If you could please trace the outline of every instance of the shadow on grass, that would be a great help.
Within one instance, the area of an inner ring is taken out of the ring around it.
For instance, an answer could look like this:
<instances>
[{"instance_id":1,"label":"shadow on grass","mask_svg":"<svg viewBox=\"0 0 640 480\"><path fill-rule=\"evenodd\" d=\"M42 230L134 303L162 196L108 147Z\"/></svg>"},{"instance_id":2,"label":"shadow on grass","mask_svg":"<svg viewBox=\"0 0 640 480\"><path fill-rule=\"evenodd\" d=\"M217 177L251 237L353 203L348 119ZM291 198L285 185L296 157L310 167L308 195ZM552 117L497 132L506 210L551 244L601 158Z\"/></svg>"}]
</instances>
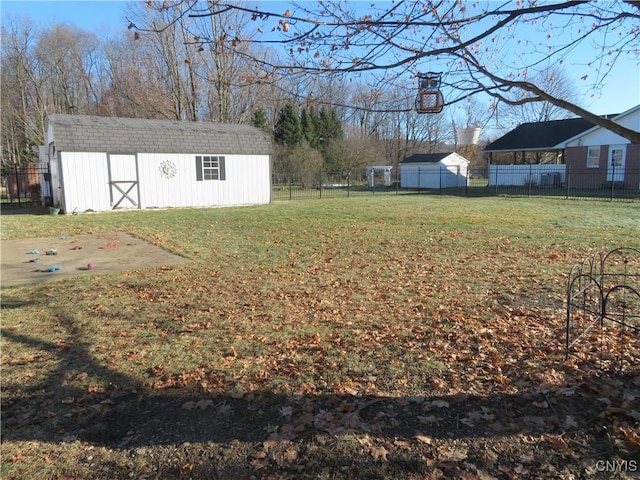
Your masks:
<instances>
[{"instance_id":1,"label":"shadow on grass","mask_svg":"<svg viewBox=\"0 0 640 480\"><path fill-rule=\"evenodd\" d=\"M265 390L241 391L225 382L223 373L214 367L191 374L166 373L154 366L142 382L97 360L92 352L101 346L89 343L81 325L67 312L53 312L62 328L58 340L47 341L6 328L2 330L3 343L28 348L29 354L19 359L5 361L2 403L2 442L41 442L29 452L35 462L33 468L48 479L60 472L67 478L188 478L201 479L270 478L304 479L309 478L427 478L434 471L445 472L444 478L482 478L474 474L486 470L496 477L522 467L521 455L529 457L531 476L524 471L507 478L541 478L534 472L572 472L595 463L597 459L638 458L638 450L620 447L618 428L634 423L632 410L621 408L625 393L637 392L638 379L619 374L565 385L525 385L519 393L492 393L487 395L379 396L343 395L313 392L294 396ZM55 469L45 463L53 444L63 459ZM6 478L27 478L17 471ZM490 459L497 451L509 458ZM24 382L16 381L16 370L24 375ZM6 385L7 371L13 383Z\"/></svg>"},{"instance_id":2,"label":"shadow on grass","mask_svg":"<svg viewBox=\"0 0 640 480\"><path fill-rule=\"evenodd\" d=\"M50 211L48 207L36 206L29 204L22 205L10 204L2 204L1 211L2 209L2 215L50 215Z\"/></svg>"},{"instance_id":3,"label":"shadow on grass","mask_svg":"<svg viewBox=\"0 0 640 480\"><path fill-rule=\"evenodd\" d=\"M61 315L61 322L66 331L66 340L52 343L4 329L2 333L4 340L27 346L56 359L60 367L38 381L4 387L2 421L4 441L32 440L54 442L78 440L118 448L203 442L225 443L234 441L251 442L309 439L318 435L367 434L391 438L409 438L422 434L434 439L465 439L499 437L514 435L561 435L569 431L587 431L607 422L603 415L613 400L602 397L614 391L622 391L634 380L623 375L602 377L597 384L585 381L563 386L542 385L517 394L408 396L404 397L364 396L326 394L288 395L259 390L248 392L202 390L202 382L212 384L224 377L214 370L202 371L194 383L180 376L171 378L160 371L149 371L150 385L155 384L158 388L140 385L131 378L95 361L80 329L69 315ZM83 378L100 379L100 386L81 386Z\"/></svg>"}]
</instances>

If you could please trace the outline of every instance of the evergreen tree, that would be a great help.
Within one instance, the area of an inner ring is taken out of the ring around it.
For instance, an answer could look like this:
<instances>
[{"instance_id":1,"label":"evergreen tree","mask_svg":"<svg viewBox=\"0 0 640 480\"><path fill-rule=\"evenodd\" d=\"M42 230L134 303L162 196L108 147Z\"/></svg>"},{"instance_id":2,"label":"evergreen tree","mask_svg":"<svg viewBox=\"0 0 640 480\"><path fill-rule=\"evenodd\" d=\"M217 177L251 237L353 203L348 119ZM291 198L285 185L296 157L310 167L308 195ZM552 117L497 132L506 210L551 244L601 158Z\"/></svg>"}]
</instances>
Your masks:
<instances>
[{"instance_id":1,"label":"evergreen tree","mask_svg":"<svg viewBox=\"0 0 640 480\"><path fill-rule=\"evenodd\" d=\"M330 131L332 136L330 137L334 140L342 140L344 137L344 135L342 127L342 123L335 109L331 109L329 119Z\"/></svg>"},{"instance_id":2,"label":"evergreen tree","mask_svg":"<svg viewBox=\"0 0 640 480\"><path fill-rule=\"evenodd\" d=\"M271 133L271 130L268 124L268 120L264 111L261 107L260 109L254 111L253 122L253 126L257 127L267 133Z\"/></svg>"},{"instance_id":3,"label":"evergreen tree","mask_svg":"<svg viewBox=\"0 0 640 480\"><path fill-rule=\"evenodd\" d=\"M319 118L319 131L318 131L321 142L326 143L332 140L339 140L343 138L342 124L337 115L335 109L328 109L324 107L320 109Z\"/></svg>"},{"instance_id":4,"label":"evergreen tree","mask_svg":"<svg viewBox=\"0 0 640 480\"><path fill-rule=\"evenodd\" d=\"M293 147L299 144L303 139L303 134L301 122L293 102L289 102L279 112L274 131L274 138L277 143L289 147Z\"/></svg>"},{"instance_id":5,"label":"evergreen tree","mask_svg":"<svg viewBox=\"0 0 640 480\"><path fill-rule=\"evenodd\" d=\"M319 140L317 130L317 117L314 110L312 108L311 110L304 108L301 113L301 125L303 133L303 136L307 143L313 148L317 148L319 144Z\"/></svg>"}]
</instances>

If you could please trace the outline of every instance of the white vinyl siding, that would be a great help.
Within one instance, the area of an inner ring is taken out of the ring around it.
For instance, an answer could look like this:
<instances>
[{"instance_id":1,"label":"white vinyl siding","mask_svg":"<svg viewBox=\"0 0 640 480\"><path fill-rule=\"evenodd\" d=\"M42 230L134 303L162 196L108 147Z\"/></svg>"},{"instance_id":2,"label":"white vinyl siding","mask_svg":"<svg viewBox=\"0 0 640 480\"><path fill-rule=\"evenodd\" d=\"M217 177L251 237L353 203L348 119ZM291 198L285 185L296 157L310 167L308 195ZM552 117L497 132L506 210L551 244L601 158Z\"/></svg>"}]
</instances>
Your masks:
<instances>
[{"instance_id":1,"label":"white vinyl siding","mask_svg":"<svg viewBox=\"0 0 640 480\"><path fill-rule=\"evenodd\" d=\"M109 174L107 166L107 155L103 153L59 152L60 160L60 170L59 174L64 186L60 201L60 207L67 213L111 210L109 188ZM59 187L54 182L54 188Z\"/></svg>"},{"instance_id":2,"label":"white vinyl siding","mask_svg":"<svg viewBox=\"0 0 640 480\"><path fill-rule=\"evenodd\" d=\"M258 204L270 203L271 197L270 164L269 155L224 155L225 161L224 181L198 181L194 174L195 156L187 154L138 154L139 179L142 208L194 207ZM174 167L170 176L165 175L162 167L168 163Z\"/></svg>"},{"instance_id":3,"label":"white vinyl siding","mask_svg":"<svg viewBox=\"0 0 640 480\"><path fill-rule=\"evenodd\" d=\"M270 160L269 155L225 155L225 181L197 181L194 175L194 155L186 154L138 154L138 183L140 203L139 208L199 207L258 204L270 203L271 199ZM107 157L105 153L61 153L62 176L64 184L61 206L66 213L93 211L108 211L112 209L110 194L109 175ZM171 166L167 175L167 165Z\"/></svg>"}]
</instances>

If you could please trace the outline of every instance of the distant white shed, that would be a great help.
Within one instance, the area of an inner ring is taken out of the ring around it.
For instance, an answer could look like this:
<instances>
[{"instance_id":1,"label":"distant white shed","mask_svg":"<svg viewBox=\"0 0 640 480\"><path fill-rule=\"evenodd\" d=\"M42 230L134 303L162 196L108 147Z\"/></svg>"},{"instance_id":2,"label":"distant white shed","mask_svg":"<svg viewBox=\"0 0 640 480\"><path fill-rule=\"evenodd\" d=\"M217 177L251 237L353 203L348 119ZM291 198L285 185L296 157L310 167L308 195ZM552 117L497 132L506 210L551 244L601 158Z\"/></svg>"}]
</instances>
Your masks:
<instances>
[{"instance_id":1,"label":"distant white shed","mask_svg":"<svg viewBox=\"0 0 640 480\"><path fill-rule=\"evenodd\" d=\"M431 189L465 187L468 181L469 165L469 160L454 152L449 152L445 153L421 154L412 155L403 160L400 165L401 188L419 188Z\"/></svg>"},{"instance_id":2,"label":"distant white shed","mask_svg":"<svg viewBox=\"0 0 640 480\"><path fill-rule=\"evenodd\" d=\"M185 121L155 120L56 114L48 116L45 126L45 145L42 149L41 162L50 167L53 203L67 213L121 209L222 206L270 203L271 199L271 141L265 133L251 126Z\"/></svg>"}]
</instances>

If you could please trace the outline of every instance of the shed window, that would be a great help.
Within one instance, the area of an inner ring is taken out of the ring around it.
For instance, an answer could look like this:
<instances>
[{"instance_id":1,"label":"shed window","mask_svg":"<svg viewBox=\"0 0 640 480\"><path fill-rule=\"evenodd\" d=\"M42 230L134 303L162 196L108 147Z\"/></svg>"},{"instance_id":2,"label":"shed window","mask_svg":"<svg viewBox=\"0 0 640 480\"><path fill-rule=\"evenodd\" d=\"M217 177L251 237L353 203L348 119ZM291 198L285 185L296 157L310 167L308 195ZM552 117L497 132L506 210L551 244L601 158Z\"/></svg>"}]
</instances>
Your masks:
<instances>
[{"instance_id":1,"label":"shed window","mask_svg":"<svg viewBox=\"0 0 640 480\"><path fill-rule=\"evenodd\" d=\"M225 156L196 156L196 173L197 181L212 180L226 180L225 163Z\"/></svg>"},{"instance_id":2,"label":"shed window","mask_svg":"<svg viewBox=\"0 0 640 480\"><path fill-rule=\"evenodd\" d=\"M587 150L587 168L599 168L600 162L600 147L589 147Z\"/></svg>"}]
</instances>

